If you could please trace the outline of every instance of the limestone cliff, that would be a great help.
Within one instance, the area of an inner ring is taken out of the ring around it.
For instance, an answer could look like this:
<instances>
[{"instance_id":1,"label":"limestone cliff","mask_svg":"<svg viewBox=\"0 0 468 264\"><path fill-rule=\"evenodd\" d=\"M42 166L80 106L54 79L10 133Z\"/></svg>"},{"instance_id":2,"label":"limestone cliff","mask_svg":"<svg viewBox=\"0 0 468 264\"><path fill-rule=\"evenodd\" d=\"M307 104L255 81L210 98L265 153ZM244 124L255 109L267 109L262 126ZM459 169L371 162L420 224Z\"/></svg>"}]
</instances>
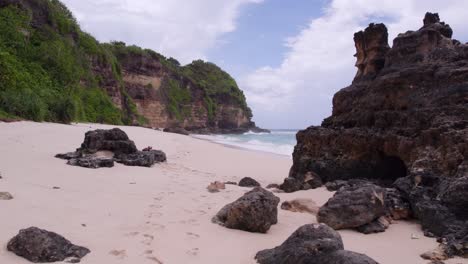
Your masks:
<instances>
[{"instance_id":1,"label":"limestone cliff","mask_svg":"<svg viewBox=\"0 0 468 264\"><path fill-rule=\"evenodd\" d=\"M18 117L40 121L66 122L77 121L140 125L157 128L180 127L195 133L238 133L257 128L251 120L252 114L244 95L232 77L214 64L201 61L195 61L183 67L174 59L165 57L153 51L117 42L101 44L90 35L82 31L70 11L59 0L0 0L0 81L0 117Z\"/></svg>"},{"instance_id":2,"label":"limestone cliff","mask_svg":"<svg viewBox=\"0 0 468 264\"><path fill-rule=\"evenodd\" d=\"M468 252L465 244L468 239L468 188L468 45L453 39L450 26L439 20L438 14L427 13L422 28L397 35L390 49L387 43L387 30L384 24L370 24L368 28L355 34L358 72L352 84L338 92L333 99L333 115L325 119L320 127L310 127L298 133L290 176L285 183L295 182L295 190L315 187L317 181L325 182L360 178L369 179L386 186L393 186L400 190L410 203L415 217L421 220L424 228L430 232L449 240L458 239L458 248L451 251L460 254Z\"/></svg>"}]
</instances>

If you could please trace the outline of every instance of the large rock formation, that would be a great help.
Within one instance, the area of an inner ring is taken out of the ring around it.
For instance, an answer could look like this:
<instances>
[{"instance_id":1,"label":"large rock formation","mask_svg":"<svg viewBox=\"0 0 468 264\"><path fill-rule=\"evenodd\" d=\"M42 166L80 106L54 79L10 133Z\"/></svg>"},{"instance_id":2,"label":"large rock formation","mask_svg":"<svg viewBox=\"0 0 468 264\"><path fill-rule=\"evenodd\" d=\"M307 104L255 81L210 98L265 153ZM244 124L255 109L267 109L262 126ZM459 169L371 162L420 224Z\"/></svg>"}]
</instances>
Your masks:
<instances>
[{"instance_id":1,"label":"large rock formation","mask_svg":"<svg viewBox=\"0 0 468 264\"><path fill-rule=\"evenodd\" d=\"M325 119L320 127L310 127L298 133L293 158L294 162L290 172L290 177L301 183L301 188L306 188L306 174L318 175L324 182L357 178L366 178L387 186L394 184L411 205L414 215L421 220L423 227L434 234L455 242L452 253L462 254L467 251L467 241L468 218L466 213L468 192L466 183L468 174L468 45L453 39L451 27L440 20L437 14L426 13L423 28L397 35L390 50L387 43L387 28L382 24L370 24L366 30L355 34L358 72L352 84L338 92L333 98L333 115Z\"/></svg>"},{"instance_id":2,"label":"large rock formation","mask_svg":"<svg viewBox=\"0 0 468 264\"><path fill-rule=\"evenodd\" d=\"M242 230L251 232L266 233L272 225L277 223L278 211L277 207L280 199L268 191L260 187L255 187L254 189L248 192L232 203L225 206L213 217L212 221L228 228Z\"/></svg>"},{"instance_id":3,"label":"large rock formation","mask_svg":"<svg viewBox=\"0 0 468 264\"><path fill-rule=\"evenodd\" d=\"M344 250L343 242L340 234L324 224L315 225L309 224L299 228L284 242L279 246L272 249L263 250L257 253L255 257L258 263L263 264L350 264L376 264L378 263L365 255L349 251Z\"/></svg>"},{"instance_id":4,"label":"large rock formation","mask_svg":"<svg viewBox=\"0 0 468 264\"><path fill-rule=\"evenodd\" d=\"M121 163L128 166L135 166L150 167L154 164L166 161L166 157L165 153L159 150L152 150L151 147L139 152L134 142L130 140L125 132L118 128L108 130L100 129L86 132L84 141L76 151L63 154L57 154L55 157L62 159L68 160L68 164L74 166L79 166L89 168L112 167L114 166L114 161Z\"/></svg>"},{"instance_id":5,"label":"large rock formation","mask_svg":"<svg viewBox=\"0 0 468 264\"><path fill-rule=\"evenodd\" d=\"M35 263L54 262L67 260L72 263L80 262L81 259L91 251L87 248L75 245L60 235L55 233L40 229L36 227L31 227L26 229L20 230L20 232L8 242L7 249L15 253L15 254Z\"/></svg>"}]
</instances>

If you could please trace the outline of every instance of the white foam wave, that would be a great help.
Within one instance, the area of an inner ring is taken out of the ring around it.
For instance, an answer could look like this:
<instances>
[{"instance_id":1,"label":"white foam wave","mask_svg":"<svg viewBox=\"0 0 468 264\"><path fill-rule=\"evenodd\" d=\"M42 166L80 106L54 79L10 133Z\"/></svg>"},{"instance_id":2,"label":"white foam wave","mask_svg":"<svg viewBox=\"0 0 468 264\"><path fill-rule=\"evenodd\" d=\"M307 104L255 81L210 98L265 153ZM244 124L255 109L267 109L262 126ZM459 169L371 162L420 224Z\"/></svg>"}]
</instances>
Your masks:
<instances>
[{"instance_id":1,"label":"white foam wave","mask_svg":"<svg viewBox=\"0 0 468 264\"><path fill-rule=\"evenodd\" d=\"M207 140L226 145L246 149L265 152L277 154L286 156L290 157L293 151L294 146L290 144L276 144L269 142L262 141L253 139L246 141L244 141L239 138L234 136L222 135L197 135L193 137Z\"/></svg>"}]
</instances>

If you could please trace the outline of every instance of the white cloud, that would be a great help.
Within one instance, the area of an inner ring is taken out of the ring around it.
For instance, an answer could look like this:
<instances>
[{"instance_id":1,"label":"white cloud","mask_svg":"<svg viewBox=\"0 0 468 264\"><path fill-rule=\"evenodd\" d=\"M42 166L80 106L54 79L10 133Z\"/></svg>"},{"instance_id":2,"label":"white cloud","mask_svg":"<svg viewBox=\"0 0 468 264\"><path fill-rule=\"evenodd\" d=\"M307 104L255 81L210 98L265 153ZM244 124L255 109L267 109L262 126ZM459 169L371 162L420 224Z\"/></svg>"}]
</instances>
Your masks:
<instances>
[{"instance_id":1,"label":"white cloud","mask_svg":"<svg viewBox=\"0 0 468 264\"><path fill-rule=\"evenodd\" d=\"M143 47L153 49L167 56L175 57L183 63L187 63L194 59L204 58L207 51L216 45L222 35L235 30L236 23L240 10L244 5L261 2L264 0L62 0L75 15L84 30L90 32L101 41L121 40L131 44L136 44Z\"/></svg>"},{"instance_id":2,"label":"white cloud","mask_svg":"<svg viewBox=\"0 0 468 264\"><path fill-rule=\"evenodd\" d=\"M390 46L394 37L399 33L420 28L426 11L438 12L442 19L451 25L455 33L454 37L466 41L468 37L467 20L464 10L468 10L468 1L448 0L444 1L430 0L383 0L379 1L371 0L335 0L328 2L321 17L312 20L307 27L296 36L286 39L288 50L280 66L276 67L263 67L245 76L240 82L254 111L260 124L266 127L303 127L313 124L317 125L326 117L332 113L331 100L334 93L340 89L350 84L356 71L354 67L355 59L353 55L355 51L353 39L353 33L363 29L371 22L385 22L389 30L389 38Z\"/></svg>"}]
</instances>

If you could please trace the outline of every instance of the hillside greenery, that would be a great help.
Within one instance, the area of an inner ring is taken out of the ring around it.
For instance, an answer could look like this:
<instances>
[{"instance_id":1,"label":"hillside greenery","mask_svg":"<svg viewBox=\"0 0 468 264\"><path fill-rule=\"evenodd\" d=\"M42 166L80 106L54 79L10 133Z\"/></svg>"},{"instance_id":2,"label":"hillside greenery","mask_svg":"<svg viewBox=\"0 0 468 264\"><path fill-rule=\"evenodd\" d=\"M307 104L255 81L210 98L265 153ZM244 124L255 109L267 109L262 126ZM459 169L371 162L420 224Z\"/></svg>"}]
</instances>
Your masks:
<instances>
[{"instance_id":1,"label":"hillside greenery","mask_svg":"<svg viewBox=\"0 0 468 264\"><path fill-rule=\"evenodd\" d=\"M198 60L182 67L175 58L167 58L157 52L135 46L128 46L122 42L100 43L91 35L81 30L71 12L59 0L27 0L0 8L0 118L22 118L37 121L47 121L68 123L74 121L119 124L132 124L136 121L141 125L147 121L137 113L136 105L127 93L122 80L121 63L120 59L129 56L146 56L158 60L170 74L170 78L165 81L165 94L168 103L167 108L173 117L182 120L190 114L187 108L193 98L187 83L191 82L204 91L204 101L210 120L215 116L218 105L228 102L239 106L251 115L243 94L232 77L214 64ZM112 78L117 83L124 102L123 111L115 106L103 88L106 78ZM95 64L112 69L112 76L102 76L92 69ZM39 11L41 16L34 13Z\"/></svg>"}]
</instances>

